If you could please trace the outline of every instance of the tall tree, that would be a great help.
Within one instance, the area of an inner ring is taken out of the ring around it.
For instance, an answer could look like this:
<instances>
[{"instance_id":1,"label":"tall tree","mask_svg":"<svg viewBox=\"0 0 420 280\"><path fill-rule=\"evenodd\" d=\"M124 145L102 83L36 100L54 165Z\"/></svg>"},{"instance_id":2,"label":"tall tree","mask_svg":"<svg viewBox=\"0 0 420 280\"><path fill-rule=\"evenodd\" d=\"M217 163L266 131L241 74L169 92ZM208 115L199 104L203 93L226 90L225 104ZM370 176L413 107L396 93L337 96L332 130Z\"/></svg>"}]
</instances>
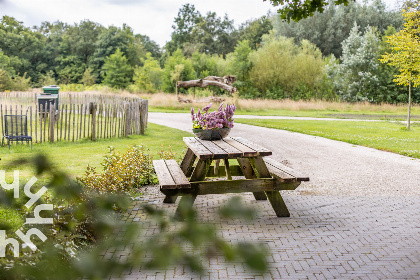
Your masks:
<instances>
[{"instance_id":1,"label":"tall tree","mask_svg":"<svg viewBox=\"0 0 420 280\"><path fill-rule=\"evenodd\" d=\"M140 39L135 39L131 28L125 25L124 24L123 28L112 26L102 32L98 37L98 39L95 44L96 48L94 53L90 61L88 66L92 68L95 75L99 76L103 76L103 73L100 72L105 61L105 58L115 53L118 48L126 57L131 67L133 67L140 64L141 58L145 56L146 52L141 44Z\"/></svg>"},{"instance_id":2,"label":"tall tree","mask_svg":"<svg viewBox=\"0 0 420 280\"><path fill-rule=\"evenodd\" d=\"M71 47L71 53L81 58L84 64L87 64L95 51L95 43L101 33L105 28L99 24L88 20L82 20L79 24L69 27L66 33L69 37L69 43Z\"/></svg>"},{"instance_id":3,"label":"tall tree","mask_svg":"<svg viewBox=\"0 0 420 280\"><path fill-rule=\"evenodd\" d=\"M417 0L399 0L398 2L403 10L411 9L415 9L420 10L420 6Z\"/></svg>"},{"instance_id":4,"label":"tall tree","mask_svg":"<svg viewBox=\"0 0 420 280\"><path fill-rule=\"evenodd\" d=\"M359 31L359 27L355 24L350 33L349 37L343 41L343 54L340 59L342 63L336 66L335 72L332 67L329 72L337 90L339 95L343 100L351 102L362 101L368 101L372 102L371 96L377 96L376 92L379 88L379 62L379 57L380 39L377 37L375 28L367 27L364 34Z\"/></svg>"},{"instance_id":5,"label":"tall tree","mask_svg":"<svg viewBox=\"0 0 420 280\"><path fill-rule=\"evenodd\" d=\"M208 12L195 27L193 27L191 35L191 43L197 45L200 51L209 54L216 54L225 56L227 54L233 51L236 43L236 36L234 35L235 29L234 30L233 20L229 20L228 16L226 15L222 18L217 16L216 12Z\"/></svg>"},{"instance_id":6,"label":"tall tree","mask_svg":"<svg viewBox=\"0 0 420 280\"><path fill-rule=\"evenodd\" d=\"M39 74L38 67L43 64L44 52L46 39L43 35L24 26L22 22L16 20L15 18L7 16L3 16L0 22L0 49L13 61L20 62L12 67L15 69L16 74L23 76L25 72L31 77L38 78Z\"/></svg>"},{"instance_id":7,"label":"tall tree","mask_svg":"<svg viewBox=\"0 0 420 280\"><path fill-rule=\"evenodd\" d=\"M235 84L239 92L239 95L248 98L253 98L253 92L251 88L250 81L250 72L252 68L252 63L250 60L250 55L252 50L247 39L242 41L238 42L232 55L231 65L230 68L233 74L236 76L237 80Z\"/></svg>"},{"instance_id":8,"label":"tall tree","mask_svg":"<svg viewBox=\"0 0 420 280\"><path fill-rule=\"evenodd\" d=\"M249 20L244 23L240 25L238 32L238 41L248 40L249 44L252 49L256 50L261 44L262 36L269 33L273 28L273 26L270 19L271 15L266 15L254 20Z\"/></svg>"},{"instance_id":9,"label":"tall tree","mask_svg":"<svg viewBox=\"0 0 420 280\"><path fill-rule=\"evenodd\" d=\"M174 20L174 25L172 25L173 31L171 37L171 41L166 44L165 48L171 53L177 50L182 48L185 43L190 42L191 37L191 33L194 27L201 21L202 17L199 11L198 12L193 4L184 4L180 9L177 16Z\"/></svg>"},{"instance_id":10,"label":"tall tree","mask_svg":"<svg viewBox=\"0 0 420 280\"><path fill-rule=\"evenodd\" d=\"M103 72L103 83L110 86L114 88L123 89L127 87L131 81L133 75L132 68L129 63L127 59L119 48L117 48L116 52L105 59L104 64L102 68Z\"/></svg>"},{"instance_id":11,"label":"tall tree","mask_svg":"<svg viewBox=\"0 0 420 280\"><path fill-rule=\"evenodd\" d=\"M151 54L153 58L159 59L162 55L162 52L160 47L155 41L151 40L149 36L146 35L136 34L135 37L140 39L140 41L144 47L147 52Z\"/></svg>"},{"instance_id":12,"label":"tall tree","mask_svg":"<svg viewBox=\"0 0 420 280\"><path fill-rule=\"evenodd\" d=\"M172 34L171 41L166 44L165 49L171 53L178 49L181 49L185 55L190 56L197 51L209 54L216 54L225 56L228 53L232 52L237 40L237 35L232 20L230 20L226 14L223 18L217 16L217 14L213 12L208 12L206 16L202 16L199 11L195 9L194 5L186 4L180 8L177 16L174 21L175 23L172 27L174 30Z\"/></svg>"},{"instance_id":13,"label":"tall tree","mask_svg":"<svg viewBox=\"0 0 420 280\"><path fill-rule=\"evenodd\" d=\"M399 32L387 37L387 42L390 44L392 52L382 56L381 62L390 64L399 68L400 74L395 76L395 82L401 85L409 85L408 104L407 127L408 131L410 128L411 102L411 92L412 86L416 86L420 85L420 10L411 9L403 13L405 21L403 29Z\"/></svg>"}]
</instances>

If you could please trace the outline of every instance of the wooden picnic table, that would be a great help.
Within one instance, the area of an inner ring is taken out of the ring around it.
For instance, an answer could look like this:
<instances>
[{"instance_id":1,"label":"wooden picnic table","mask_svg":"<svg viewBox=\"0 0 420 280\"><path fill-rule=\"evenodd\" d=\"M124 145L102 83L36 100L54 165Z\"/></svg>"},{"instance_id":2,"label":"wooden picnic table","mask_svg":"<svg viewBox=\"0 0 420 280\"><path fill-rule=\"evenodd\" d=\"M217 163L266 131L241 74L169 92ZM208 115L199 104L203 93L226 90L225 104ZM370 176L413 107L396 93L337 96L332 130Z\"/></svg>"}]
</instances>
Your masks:
<instances>
[{"instance_id":1,"label":"wooden picnic table","mask_svg":"<svg viewBox=\"0 0 420 280\"><path fill-rule=\"evenodd\" d=\"M177 197L182 196L181 200L185 200L192 204L198 195L252 192L256 200L268 200L278 217L289 217L290 214L279 190L295 190L302 181L309 181L309 177L296 175L292 169L270 158L271 151L261 146L240 137L230 137L219 140L211 141L201 140L195 137L183 137L188 149L180 165L174 160L154 160L154 165L161 191L166 195L163 203L175 203ZM225 177L225 180L210 180L214 177ZM233 165L229 160L236 160L239 165ZM219 165L222 160L224 165Z\"/></svg>"}]
</instances>

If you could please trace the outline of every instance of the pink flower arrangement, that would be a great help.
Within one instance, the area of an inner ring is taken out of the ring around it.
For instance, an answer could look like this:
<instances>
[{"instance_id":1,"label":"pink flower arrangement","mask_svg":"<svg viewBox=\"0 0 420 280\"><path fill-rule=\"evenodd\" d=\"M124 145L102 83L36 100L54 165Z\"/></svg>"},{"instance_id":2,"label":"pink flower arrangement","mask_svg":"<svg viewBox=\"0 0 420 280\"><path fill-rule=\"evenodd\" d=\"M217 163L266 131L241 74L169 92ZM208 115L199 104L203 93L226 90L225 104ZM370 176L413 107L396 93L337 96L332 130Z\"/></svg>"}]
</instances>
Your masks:
<instances>
[{"instance_id":1,"label":"pink flower arrangement","mask_svg":"<svg viewBox=\"0 0 420 280\"><path fill-rule=\"evenodd\" d=\"M193 123L193 129L200 129L207 130L223 128L232 128L234 120L233 117L236 107L234 104L230 105L227 104L225 108L223 108L223 102L219 107L217 111L212 112L208 112L212 105L211 103L208 105L201 109L203 110L198 109L198 111L195 115L193 106L191 109L191 115Z\"/></svg>"}]
</instances>

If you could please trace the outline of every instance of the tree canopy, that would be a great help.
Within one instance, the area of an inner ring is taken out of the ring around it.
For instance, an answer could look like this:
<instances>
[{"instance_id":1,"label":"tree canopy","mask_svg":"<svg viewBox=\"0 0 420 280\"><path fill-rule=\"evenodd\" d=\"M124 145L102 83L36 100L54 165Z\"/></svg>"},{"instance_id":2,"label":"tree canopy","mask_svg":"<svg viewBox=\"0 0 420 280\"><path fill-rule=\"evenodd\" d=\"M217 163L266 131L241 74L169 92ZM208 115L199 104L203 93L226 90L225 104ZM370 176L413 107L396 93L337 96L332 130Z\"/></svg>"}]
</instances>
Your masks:
<instances>
[{"instance_id":1,"label":"tree canopy","mask_svg":"<svg viewBox=\"0 0 420 280\"><path fill-rule=\"evenodd\" d=\"M277 10L283 20L290 22L290 20L298 21L309 17L314 15L315 12L319 12L322 13L327 5L328 5L328 1L318 0L270 0L271 4L275 7L282 6ZM355 2L355 0L335 0L334 3L336 5L344 4L346 6L351 2ZM262 1L268 1L264 0Z\"/></svg>"}]
</instances>

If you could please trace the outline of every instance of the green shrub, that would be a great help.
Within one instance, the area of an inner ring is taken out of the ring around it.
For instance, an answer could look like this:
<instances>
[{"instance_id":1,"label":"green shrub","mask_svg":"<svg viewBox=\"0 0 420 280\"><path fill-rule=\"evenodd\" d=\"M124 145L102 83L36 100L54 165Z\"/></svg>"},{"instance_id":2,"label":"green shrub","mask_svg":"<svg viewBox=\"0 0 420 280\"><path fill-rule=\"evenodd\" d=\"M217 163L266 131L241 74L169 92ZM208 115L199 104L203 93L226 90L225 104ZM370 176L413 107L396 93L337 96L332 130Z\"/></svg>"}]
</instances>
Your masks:
<instances>
[{"instance_id":1,"label":"green shrub","mask_svg":"<svg viewBox=\"0 0 420 280\"><path fill-rule=\"evenodd\" d=\"M56 85L57 84L54 76L55 76L53 71L52 70L50 71L44 75L41 75L41 77L39 81L40 86Z\"/></svg>"},{"instance_id":2,"label":"green shrub","mask_svg":"<svg viewBox=\"0 0 420 280\"><path fill-rule=\"evenodd\" d=\"M181 50L179 49L172 54L172 55L167 57L164 68L162 74L162 82L161 87L164 92L175 92L175 82L178 81L183 81L192 80L196 78L196 74L193 67L193 63L191 59L184 57ZM179 89L180 92L185 92L185 89ZM175 77L176 81L173 81Z\"/></svg>"},{"instance_id":3,"label":"green shrub","mask_svg":"<svg viewBox=\"0 0 420 280\"><path fill-rule=\"evenodd\" d=\"M27 79L26 74L26 73L22 76L15 76L13 80L13 84L12 86L14 91L25 91L29 89L30 87L30 82L31 78L29 76Z\"/></svg>"},{"instance_id":4,"label":"green shrub","mask_svg":"<svg viewBox=\"0 0 420 280\"><path fill-rule=\"evenodd\" d=\"M161 160L162 159L166 160L173 159L178 159L176 160L180 163L182 159L183 158L176 158L177 154L177 153L173 151L171 145L169 145L168 150L169 151L166 151L163 144L161 144L161 149L158 153L158 154Z\"/></svg>"},{"instance_id":5,"label":"green shrub","mask_svg":"<svg viewBox=\"0 0 420 280\"><path fill-rule=\"evenodd\" d=\"M3 91L7 90L11 90L12 86L12 80L7 71L0 69L0 92Z\"/></svg>"},{"instance_id":6,"label":"green shrub","mask_svg":"<svg viewBox=\"0 0 420 280\"><path fill-rule=\"evenodd\" d=\"M93 73L93 70L91 68L87 68L84 73L82 79L82 83L86 86L91 86L95 84L96 78Z\"/></svg>"},{"instance_id":7,"label":"green shrub","mask_svg":"<svg viewBox=\"0 0 420 280\"><path fill-rule=\"evenodd\" d=\"M123 192L128 193L139 187L152 183L154 180L152 160L149 150L142 146L135 146L128 147L128 150L123 154L117 151L115 151L113 147L109 147L109 152L105 157L102 163L104 169L102 175L96 172L95 168L88 166L84 177L77 179L87 187L100 193L113 192Z\"/></svg>"},{"instance_id":8,"label":"green shrub","mask_svg":"<svg viewBox=\"0 0 420 280\"><path fill-rule=\"evenodd\" d=\"M140 93L141 91L139 87L134 84L131 84L125 89L129 92L134 94L135 93Z\"/></svg>"},{"instance_id":9,"label":"green shrub","mask_svg":"<svg viewBox=\"0 0 420 280\"><path fill-rule=\"evenodd\" d=\"M162 69L161 69L158 61L152 57L150 53L148 53L147 58L143 61L144 63L142 67L136 67L134 71L134 75L133 79L135 84L139 90L150 93L154 93L160 90L161 85Z\"/></svg>"}]
</instances>

